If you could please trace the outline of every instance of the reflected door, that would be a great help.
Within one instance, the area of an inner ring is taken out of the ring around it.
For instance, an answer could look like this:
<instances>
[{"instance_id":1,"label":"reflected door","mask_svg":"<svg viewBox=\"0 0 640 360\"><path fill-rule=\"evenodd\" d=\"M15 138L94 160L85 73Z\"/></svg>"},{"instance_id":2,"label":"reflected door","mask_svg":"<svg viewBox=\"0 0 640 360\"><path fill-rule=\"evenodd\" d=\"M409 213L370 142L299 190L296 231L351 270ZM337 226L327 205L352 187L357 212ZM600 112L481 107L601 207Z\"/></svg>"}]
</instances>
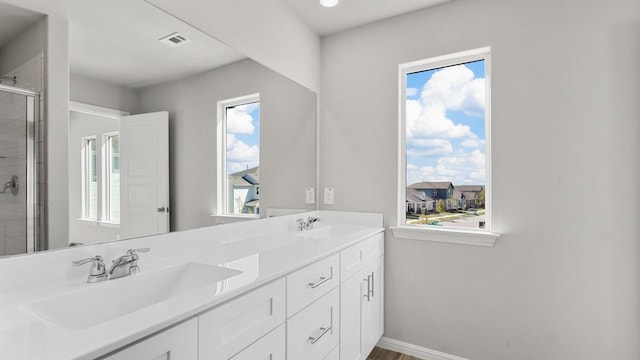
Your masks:
<instances>
[{"instance_id":1,"label":"reflected door","mask_svg":"<svg viewBox=\"0 0 640 360\"><path fill-rule=\"evenodd\" d=\"M35 245L34 211L35 203L34 138L36 95L30 92L15 88L0 85L0 256L21 254L34 251Z\"/></svg>"},{"instance_id":2,"label":"reflected door","mask_svg":"<svg viewBox=\"0 0 640 360\"><path fill-rule=\"evenodd\" d=\"M169 232L169 151L168 128L168 111L154 113L125 116L121 118L120 127L121 195L121 238L129 238Z\"/></svg>"}]
</instances>

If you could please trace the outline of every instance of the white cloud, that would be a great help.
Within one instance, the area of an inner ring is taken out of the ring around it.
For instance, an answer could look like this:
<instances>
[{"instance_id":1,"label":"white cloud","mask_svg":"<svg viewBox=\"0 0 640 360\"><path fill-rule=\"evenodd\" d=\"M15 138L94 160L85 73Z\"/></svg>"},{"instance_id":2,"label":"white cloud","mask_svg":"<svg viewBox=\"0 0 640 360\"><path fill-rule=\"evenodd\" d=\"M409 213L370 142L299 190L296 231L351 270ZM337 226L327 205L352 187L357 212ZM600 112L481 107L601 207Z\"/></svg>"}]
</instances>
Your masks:
<instances>
[{"instance_id":1,"label":"white cloud","mask_svg":"<svg viewBox=\"0 0 640 360\"><path fill-rule=\"evenodd\" d=\"M419 91L419 89L415 88L407 88L406 91L406 96L408 97L412 97L418 95Z\"/></svg>"},{"instance_id":2,"label":"white cloud","mask_svg":"<svg viewBox=\"0 0 640 360\"><path fill-rule=\"evenodd\" d=\"M241 134L250 135L255 132L255 127L253 123L253 119L246 110L246 109L250 104L246 105L238 106L227 110L227 132L234 134Z\"/></svg>"},{"instance_id":3,"label":"white cloud","mask_svg":"<svg viewBox=\"0 0 640 360\"><path fill-rule=\"evenodd\" d=\"M428 181L451 181L455 178L454 185L473 184L485 184L485 154L478 150L474 150L470 152L459 151L449 156L444 156L439 158L436 166L428 166L420 167L413 164L407 164L407 184L409 185L417 182Z\"/></svg>"},{"instance_id":4,"label":"white cloud","mask_svg":"<svg viewBox=\"0 0 640 360\"><path fill-rule=\"evenodd\" d=\"M407 145L407 156L421 156L444 155L449 154L453 151L453 147L451 143L447 140L443 139L419 139L413 138L408 140Z\"/></svg>"},{"instance_id":5,"label":"white cloud","mask_svg":"<svg viewBox=\"0 0 640 360\"><path fill-rule=\"evenodd\" d=\"M484 148L485 144L485 141L480 139L466 139L460 144L464 147L469 148Z\"/></svg>"},{"instance_id":6,"label":"white cloud","mask_svg":"<svg viewBox=\"0 0 640 360\"><path fill-rule=\"evenodd\" d=\"M259 149L257 145L250 146L242 141L238 140L233 134L227 134L227 159L231 161L258 162L259 158Z\"/></svg>"},{"instance_id":7,"label":"white cloud","mask_svg":"<svg viewBox=\"0 0 640 360\"><path fill-rule=\"evenodd\" d=\"M421 97L422 105L429 106L435 103L442 104L446 109L453 110L461 110L470 115L480 116L484 113L485 101L485 78L476 78L473 72L463 64L444 68L433 74L422 90Z\"/></svg>"},{"instance_id":8,"label":"white cloud","mask_svg":"<svg viewBox=\"0 0 640 360\"><path fill-rule=\"evenodd\" d=\"M441 103L434 103L429 106L423 106L416 100L407 100L406 111L406 118L407 138L443 138L447 139L462 138L476 139L478 137L471 130L469 126L455 123L446 116L446 107Z\"/></svg>"}]
</instances>

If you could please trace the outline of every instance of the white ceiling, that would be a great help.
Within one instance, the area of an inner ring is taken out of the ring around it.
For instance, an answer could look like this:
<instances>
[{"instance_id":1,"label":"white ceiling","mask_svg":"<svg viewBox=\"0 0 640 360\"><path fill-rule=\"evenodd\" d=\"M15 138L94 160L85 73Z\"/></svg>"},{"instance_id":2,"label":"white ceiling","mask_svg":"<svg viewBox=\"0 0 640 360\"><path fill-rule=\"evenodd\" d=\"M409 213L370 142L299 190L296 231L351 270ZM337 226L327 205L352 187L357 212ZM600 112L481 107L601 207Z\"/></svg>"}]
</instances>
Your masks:
<instances>
[{"instance_id":1,"label":"white ceiling","mask_svg":"<svg viewBox=\"0 0 640 360\"><path fill-rule=\"evenodd\" d=\"M331 8L325 8L320 5L318 0L283 0L295 14L304 22L322 36L331 34L391 17L414 11L446 2L451 0L342 0L338 6Z\"/></svg>"},{"instance_id":2,"label":"white ceiling","mask_svg":"<svg viewBox=\"0 0 640 360\"><path fill-rule=\"evenodd\" d=\"M70 67L72 72L120 85L130 87L141 87L189 76L246 58L244 55L189 25L142 0L47 0L48 10L69 21L69 47ZM451 0L342 0L338 6L333 8L322 8L317 0L270 0L284 1L294 14L322 36L438 4ZM0 47L40 19L40 14L5 5L0 0ZM177 32L193 40L185 45L173 48L158 41L161 37Z\"/></svg>"},{"instance_id":3,"label":"white ceiling","mask_svg":"<svg viewBox=\"0 0 640 360\"><path fill-rule=\"evenodd\" d=\"M173 80L202 72L246 58L244 55L159 9L143 1L119 0L56 0L66 2L69 25L69 41L70 67L72 72L104 80L129 87L141 87ZM157 40L174 32L178 32L192 41L177 47L171 47Z\"/></svg>"}]
</instances>

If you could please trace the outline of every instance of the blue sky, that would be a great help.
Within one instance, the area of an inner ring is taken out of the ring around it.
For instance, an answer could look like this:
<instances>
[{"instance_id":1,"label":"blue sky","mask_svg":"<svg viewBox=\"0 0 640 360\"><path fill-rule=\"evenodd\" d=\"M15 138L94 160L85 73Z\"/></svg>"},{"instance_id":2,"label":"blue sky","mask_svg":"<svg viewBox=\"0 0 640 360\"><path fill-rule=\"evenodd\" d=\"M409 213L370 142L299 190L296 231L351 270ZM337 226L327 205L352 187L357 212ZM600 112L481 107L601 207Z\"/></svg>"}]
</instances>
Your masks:
<instances>
[{"instance_id":1,"label":"blue sky","mask_svg":"<svg viewBox=\"0 0 640 360\"><path fill-rule=\"evenodd\" d=\"M258 166L259 162L260 107L259 102L247 103L233 108L227 108L227 174Z\"/></svg>"},{"instance_id":2,"label":"blue sky","mask_svg":"<svg viewBox=\"0 0 640 360\"><path fill-rule=\"evenodd\" d=\"M485 81L484 60L459 65L408 74L406 80L407 177L407 185L422 181L451 181L456 185L470 184L485 185Z\"/></svg>"}]
</instances>

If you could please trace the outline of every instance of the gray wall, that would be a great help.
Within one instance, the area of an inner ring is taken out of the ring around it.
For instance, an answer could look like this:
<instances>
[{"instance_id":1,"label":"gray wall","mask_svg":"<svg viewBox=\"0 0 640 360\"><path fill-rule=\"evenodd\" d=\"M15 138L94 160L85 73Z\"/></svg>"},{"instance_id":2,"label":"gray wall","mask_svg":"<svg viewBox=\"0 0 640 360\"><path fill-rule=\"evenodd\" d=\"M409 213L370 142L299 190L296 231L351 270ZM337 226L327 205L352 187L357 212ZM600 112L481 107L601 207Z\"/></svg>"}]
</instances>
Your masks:
<instances>
[{"instance_id":1,"label":"gray wall","mask_svg":"<svg viewBox=\"0 0 640 360\"><path fill-rule=\"evenodd\" d=\"M170 114L170 164L171 221L172 231L189 229L214 224L210 215L216 213L217 196L216 191L216 156L217 102L260 92L261 105L260 115L260 168L261 208L302 208L315 209L315 205L304 205L304 187L314 187L316 179L316 95L298 84L251 60L245 60L192 77L143 89L140 93L140 113L167 110Z\"/></svg>"},{"instance_id":2,"label":"gray wall","mask_svg":"<svg viewBox=\"0 0 640 360\"><path fill-rule=\"evenodd\" d=\"M322 39L321 165L321 186L335 186L335 205L323 208L383 212L387 226L397 223L398 64L488 45L492 46L493 229L503 235L493 248L487 248L398 239L387 231L385 336L424 347L475 360L604 359L640 359L640 204L640 161L640 3L636 0L595 1L569 0L512 1L508 0L459 0ZM601 196L593 194L593 189L602 189ZM530 205L522 207L523 196Z\"/></svg>"},{"instance_id":3,"label":"gray wall","mask_svg":"<svg viewBox=\"0 0 640 360\"><path fill-rule=\"evenodd\" d=\"M137 90L123 87L118 85L110 84L100 80L74 73L70 73L70 100L86 104L99 106L131 113L136 113L137 111L139 96Z\"/></svg>"}]
</instances>

